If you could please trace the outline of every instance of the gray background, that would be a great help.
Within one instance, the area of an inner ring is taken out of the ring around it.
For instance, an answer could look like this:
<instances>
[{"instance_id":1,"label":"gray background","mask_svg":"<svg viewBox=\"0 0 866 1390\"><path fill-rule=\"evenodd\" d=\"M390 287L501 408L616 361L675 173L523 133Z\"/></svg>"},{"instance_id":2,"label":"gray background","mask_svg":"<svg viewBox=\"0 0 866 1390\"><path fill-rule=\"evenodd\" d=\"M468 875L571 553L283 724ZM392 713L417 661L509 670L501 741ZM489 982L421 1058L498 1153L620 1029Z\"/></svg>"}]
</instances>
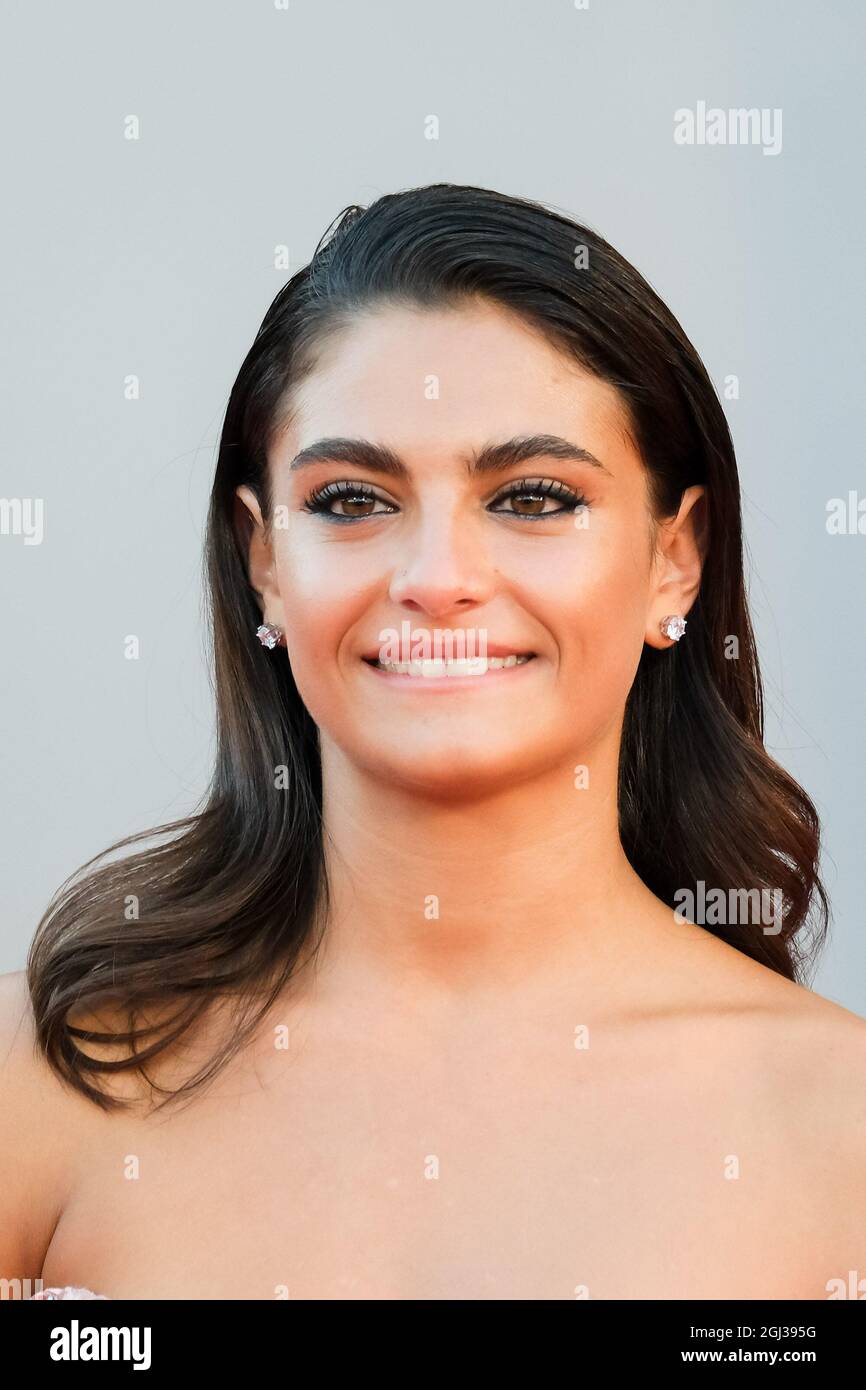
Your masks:
<instances>
[{"instance_id":1,"label":"gray background","mask_svg":"<svg viewBox=\"0 0 866 1390\"><path fill-rule=\"evenodd\" d=\"M472 182L553 204L595 227L639 268L683 322L719 390L727 373L740 377L740 400L725 402L742 473L752 609L766 682L768 747L814 797L826 831L824 866L836 920L813 988L866 1015L866 941L863 928L864 809L863 622L865 536L826 533L826 501L866 487L861 423L863 328L862 62L866 8L857 2L595 0L582 12L569 0L447 0L443 3L290 0L287 12L259 3L5 4L0 106L4 164L1 496L44 498L46 535L40 546L3 534L3 885L0 970L19 969L48 896L81 862L121 835L188 812L206 785L213 755L212 706L200 632L200 545L219 429L230 385L269 303L290 272L274 269L274 246L288 243L293 271L344 204L434 181ZM678 147L672 139L674 110L707 106L783 108L782 153L770 158L757 146ZM123 659L125 634L140 636L141 660ZM141 400L124 400L124 377L140 376ZM129 113L141 119L140 141L122 138ZM424 138L429 114L440 117L439 141Z\"/></svg>"}]
</instances>

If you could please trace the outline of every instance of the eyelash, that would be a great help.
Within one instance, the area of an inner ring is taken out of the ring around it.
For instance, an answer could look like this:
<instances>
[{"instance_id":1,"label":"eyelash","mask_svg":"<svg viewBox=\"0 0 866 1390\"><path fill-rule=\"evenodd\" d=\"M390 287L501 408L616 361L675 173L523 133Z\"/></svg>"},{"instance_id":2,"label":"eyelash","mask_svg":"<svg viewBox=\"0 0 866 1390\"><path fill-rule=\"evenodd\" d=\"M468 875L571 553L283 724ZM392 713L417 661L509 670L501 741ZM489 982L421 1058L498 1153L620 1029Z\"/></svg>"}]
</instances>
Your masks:
<instances>
[{"instance_id":1,"label":"eyelash","mask_svg":"<svg viewBox=\"0 0 866 1390\"><path fill-rule=\"evenodd\" d=\"M512 511L505 513L523 521L534 521L567 514L589 504L584 496L554 479L520 479L508 485L507 489L496 496L494 502L521 497L549 497L564 502L557 510L527 515ZM340 524L366 520L375 515L385 515L389 512L375 512L360 516L338 515L329 509L335 500L385 501L368 484L339 481L330 483L310 494L303 504L306 511L323 516L330 521ZM501 511L491 504L490 510ZM398 510L392 507L391 512Z\"/></svg>"}]
</instances>

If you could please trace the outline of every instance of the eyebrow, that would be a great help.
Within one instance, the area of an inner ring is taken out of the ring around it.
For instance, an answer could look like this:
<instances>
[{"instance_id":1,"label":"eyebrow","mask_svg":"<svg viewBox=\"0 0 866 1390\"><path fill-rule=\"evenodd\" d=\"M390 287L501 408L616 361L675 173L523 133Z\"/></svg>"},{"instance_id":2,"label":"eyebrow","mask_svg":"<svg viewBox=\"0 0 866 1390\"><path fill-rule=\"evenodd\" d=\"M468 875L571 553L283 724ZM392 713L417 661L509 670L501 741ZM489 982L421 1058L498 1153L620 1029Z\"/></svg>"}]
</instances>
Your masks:
<instances>
[{"instance_id":1,"label":"eyebrow","mask_svg":"<svg viewBox=\"0 0 866 1390\"><path fill-rule=\"evenodd\" d=\"M470 474L480 475L497 473L539 457L552 457L563 461L588 463L611 476L605 465L586 449L556 435L538 434L516 437L460 456ZM324 462L338 462L357 466L391 476L406 479L411 474L406 464L395 451L386 446L362 439L337 437L320 439L299 452L290 464L290 471Z\"/></svg>"}]
</instances>

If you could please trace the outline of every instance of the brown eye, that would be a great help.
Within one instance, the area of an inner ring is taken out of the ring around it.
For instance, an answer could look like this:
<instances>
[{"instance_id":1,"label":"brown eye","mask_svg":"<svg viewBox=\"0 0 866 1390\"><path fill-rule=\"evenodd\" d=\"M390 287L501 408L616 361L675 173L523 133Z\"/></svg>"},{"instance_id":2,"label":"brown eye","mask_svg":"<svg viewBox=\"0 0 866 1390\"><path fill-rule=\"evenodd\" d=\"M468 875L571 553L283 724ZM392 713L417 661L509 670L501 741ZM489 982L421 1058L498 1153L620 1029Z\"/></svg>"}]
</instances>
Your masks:
<instances>
[{"instance_id":1,"label":"brown eye","mask_svg":"<svg viewBox=\"0 0 866 1390\"><path fill-rule=\"evenodd\" d=\"M508 490L500 495L491 506L491 510L526 519L543 518L571 513L586 504L585 498L557 480L545 479L537 481L520 481L510 486Z\"/></svg>"},{"instance_id":2,"label":"brown eye","mask_svg":"<svg viewBox=\"0 0 866 1390\"><path fill-rule=\"evenodd\" d=\"M321 515L326 519L338 522L349 522L375 515L382 515L397 510L365 484L353 483L347 480L329 483L309 496L304 503L304 510ZM377 503L381 505L378 513L374 509Z\"/></svg>"},{"instance_id":3,"label":"brown eye","mask_svg":"<svg viewBox=\"0 0 866 1390\"><path fill-rule=\"evenodd\" d=\"M512 500L515 505L515 510L522 515L537 515L543 513L546 500L545 496L539 493L534 494L526 492L518 494L512 494Z\"/></svg>"},{"instance_id":4,"label":"brown eye","mask_svg":"<svg viewBox=\"0 0 866 1390\"><path fill-rule=\"evenodd\" d=\"M358 516L369 515L373 507L375 499L361 496L349 496L336 499L336 506L343 510L335 513L339 515Z\"/></svg>"}]
</instances>

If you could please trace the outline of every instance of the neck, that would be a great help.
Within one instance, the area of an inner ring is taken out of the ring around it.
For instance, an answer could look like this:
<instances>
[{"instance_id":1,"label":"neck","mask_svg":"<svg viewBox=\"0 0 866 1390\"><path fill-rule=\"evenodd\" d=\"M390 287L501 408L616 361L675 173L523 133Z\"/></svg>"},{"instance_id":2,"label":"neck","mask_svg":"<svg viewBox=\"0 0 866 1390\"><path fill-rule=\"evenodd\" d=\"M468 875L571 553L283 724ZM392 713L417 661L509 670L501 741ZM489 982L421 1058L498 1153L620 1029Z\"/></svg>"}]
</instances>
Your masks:
<instances>
[{"instance_id":1,"label":"neck","mask_svg":"<svg viewBox=\"0 0 866 1390\"><path fill-rule=\"evenodd\" d=\"M382 782L347 760L337 747L322 737L325 854L331 902L322 949L323 971L330 988L357 997L399 999L414 1007L420 999L447 1004L459 997L495 1004L511 991L548 997L550 991L585 987L595 994L622 988L624 958L631 948L645 953L647 919L658 922L660 904L632 870L620 842L617 809L617 748L593 754L591 787L575 789L572 765L480 796L431 801L412 789Z\"/></svg>"}]
</instances>

